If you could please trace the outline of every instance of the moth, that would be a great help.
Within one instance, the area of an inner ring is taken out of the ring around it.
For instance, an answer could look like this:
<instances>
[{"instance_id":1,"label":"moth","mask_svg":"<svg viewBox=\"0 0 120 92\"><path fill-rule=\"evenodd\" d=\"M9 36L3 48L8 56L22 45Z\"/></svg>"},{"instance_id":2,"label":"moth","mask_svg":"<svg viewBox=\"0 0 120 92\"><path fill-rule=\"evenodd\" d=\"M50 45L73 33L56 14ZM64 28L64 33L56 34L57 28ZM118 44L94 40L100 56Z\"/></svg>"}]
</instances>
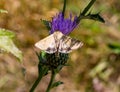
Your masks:
<instances>
[{"instance_id":1,"label":"moth","mask_svg":"<svg viewBox=\"0 0 120 92\"><path fill-rule=\"evenodd\" d=\"M59 31L55 31L54 33L49 36L48 36L45 38L39 41L35 44L36 47L43 51L45 51L45 52L50 54L55 53L69 53L73 51L74 50L79 49L77 48L82 47L83 43L80 41L65 35L61 32Z\"/></svg>"}]
</instances>

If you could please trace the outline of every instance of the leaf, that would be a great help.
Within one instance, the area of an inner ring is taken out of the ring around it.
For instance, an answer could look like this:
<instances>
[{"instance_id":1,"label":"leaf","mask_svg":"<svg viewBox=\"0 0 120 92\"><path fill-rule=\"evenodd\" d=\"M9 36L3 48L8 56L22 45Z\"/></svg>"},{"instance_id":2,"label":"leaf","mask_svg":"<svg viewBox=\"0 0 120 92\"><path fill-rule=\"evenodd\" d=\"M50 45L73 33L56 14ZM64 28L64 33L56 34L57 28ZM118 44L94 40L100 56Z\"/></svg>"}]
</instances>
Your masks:
<instances>
[{"instance_id":1,"label":"leaf","mask_svg":"<svg viewBox=\"0 0 120 92\"><path fill-rule=\"evenodd\" d=\"M36 56L37 55L39 60L38 69L38 74L41 76L46 76L48 74L49 68L45 65L42 63L46 62L46 57L45 59L46 53L43 51L39 53L36 52Z\"/></svg>"},{"instance_id":2,"label":"leaf","mask_svg":"<svg viewBox=\"0 0 120 92\"><path fill-rule=\"evenodd\" d=\"M88 17L90 19L102 22L103 23L105 23L105 20L98 14L100 13L94 14L90 14L90 13L85 17Z\"/></svg>"},{"instance_id":3,"label":"leaf","mask_svg":"<svg viewBox=\"0 0 120 92\"><path fill-rule=\"evenodd\" d=\"M111 43L107 45L109 46L108 47L113 50L114 53L119 54L120 54L120 44L118 43Z\"/></svg>"},{"instance_id":4,"label":"leaf","mask_svg":"<svg viewBox=\"0 0 120 92\"><path fill-rule=\"evenodd\" d=\"M48 30L51 30L50 23L50 21L44 20L41 19L42 23L46 26Z\"/></svg>"},{"instance_id":5,"label":"leaf","mask_svg":"<svg viewBox=\"0 0 120 92\"><path fill-rule=\"evenodd\" d=\"M0 13L8 13L8 11L1 9L0 8Z\"/></svg>"},{"instance_id":6,"label":"leaf","mask_svg":"<svg viewBox=\"0 0 120 92\"><path fill-rule=\"evenodd\" d=\"M89 10L95 2L97 0L91 0L87 6L86 6L81 14L81 15L85 15Z\"/></svg>"},{"instance_id":7,"label":"leaf","mask_svg":"<svg viewBox=\"0 0 120 92\"><path fill-rule=\"evenodd\" d=\"M97 0L91 0L88 5L84 8L82 12L81 11L77 19L77 23L79 23L81 19L85 19L82 17L85 17L86 14L95 2Z\"/></svg>"},{"instance_id":8,"label":"leaf","mask_svg":"<svg viewBox=\"0 0 120 92\"><path fill-rule=\"evenodd\" d=\"M51 88L57 87L58 86L64 83L60 81L58 81L54 83L53 84Z\"/></svg>"},{"instance_id":9,"label":"leaf","mask_svg":"<svg viewBox=\"0 0 120 92\"><path fill-rule=\"evenodd\" d=\"M118 43L111 43L113 44L108 44L108 47L112 49L120 49L120 44Z\"/></svg>"},{"instance_id":10,"label":"leaf","mask_svg":"<svg viewBox=\"0 0 120 92\"><path fill-rule=\"evenodd\" d=\"M1 29L0 27L0 36L7 36L11 38L14 38L15 36L16 35L12 32L8 30L5 29Z\"/></svg>"},{"instance_id":11,"label":"leaf","mask_svg":"<svg viewBox=\"0 0 120 92\"><path fill-rule=\"evenodd\" d=\"M0 29L0 49L4 51L9 52L13 54L15 56L21 61L22 61L22 56L23 58L22 53L16 46L13 42L13 38L15 37L15 34L12 32L8 30L2 29Z\"/></svg>"}]
</instances>

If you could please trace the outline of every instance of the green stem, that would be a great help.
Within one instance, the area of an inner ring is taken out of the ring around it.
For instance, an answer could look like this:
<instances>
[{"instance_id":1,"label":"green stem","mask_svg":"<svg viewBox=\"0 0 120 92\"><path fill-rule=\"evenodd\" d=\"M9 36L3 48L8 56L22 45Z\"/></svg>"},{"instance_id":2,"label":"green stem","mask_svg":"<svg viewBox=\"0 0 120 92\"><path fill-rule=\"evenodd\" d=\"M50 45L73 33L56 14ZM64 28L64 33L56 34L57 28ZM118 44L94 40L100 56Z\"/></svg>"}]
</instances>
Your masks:
<instances>
[{"instance_id":1,"label":"green stem","mask_svg":"<svg viewBox=\"0 0 120 92\"><path fill-rule=\"evenodd\" d=\"M54 70L52 70L51 78L48 86L46 92L50 92L50 90L52 86L52 84L54 80L56 74Z\"/></svg>"},{"instance_id":2,"label":"green stem","mask_svg":"<svg viewBox=\"0 0 120 92\"><path fill-rule=\"evenodd\" d=\"M38 76L37 80L35 82L30 90L30 92L34 92L35 89L39 83L42 78L42 76Z\"/></svg>"},{"instance_id":3,"label":"green stem","mask_svg":"<svg viewBox=\"0 0 120 92\"><path fill-rule=\"evenodd\" d=\"M62 14L63 14L63 18L64 17L66 6L66 0L64 0L64 4Z\"/></svg>"}]
</instances>

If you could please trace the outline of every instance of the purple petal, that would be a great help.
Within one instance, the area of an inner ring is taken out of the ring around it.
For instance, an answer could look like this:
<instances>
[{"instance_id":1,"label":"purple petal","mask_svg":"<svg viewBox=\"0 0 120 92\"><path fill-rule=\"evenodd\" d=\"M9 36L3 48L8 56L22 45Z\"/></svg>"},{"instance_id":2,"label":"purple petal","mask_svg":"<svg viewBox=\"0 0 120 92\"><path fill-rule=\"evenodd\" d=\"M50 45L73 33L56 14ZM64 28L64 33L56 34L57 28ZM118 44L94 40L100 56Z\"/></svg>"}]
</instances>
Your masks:
<instances>
[{"instance_id":1,"label":"purple petal","mask_svg":"<svg viewBox=\"0 0 120 92\"><path fill-rule=\"evenodd\" d=\"M56 31L60 31L64 34L66 35L73 31L73 29L77 26L76 19L77 21L77 16L74 17L74 20L72 20L72 16L71 12L69 18L66 19L64 18L62 13L60 12L59 14L54 17L53 18L51 23L51 27L50 34L54 33Z\"/></svg>"}]
</instances>

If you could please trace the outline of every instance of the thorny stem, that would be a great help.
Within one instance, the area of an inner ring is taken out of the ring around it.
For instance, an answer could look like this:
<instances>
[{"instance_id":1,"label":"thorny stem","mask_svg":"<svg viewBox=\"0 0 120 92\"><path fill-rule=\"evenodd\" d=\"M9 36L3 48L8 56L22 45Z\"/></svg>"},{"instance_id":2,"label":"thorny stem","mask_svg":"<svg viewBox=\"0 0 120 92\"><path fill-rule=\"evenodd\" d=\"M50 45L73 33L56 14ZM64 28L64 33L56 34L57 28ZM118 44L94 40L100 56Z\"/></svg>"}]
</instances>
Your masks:
<instances>
[{"instance_id":1,"label":"thorny stem","mask_svg":"<svg viewBox=\"0 0 120 92\"><path fill-rule=\"evenodd\" d=\"M51 70L52 72L50 81L48 86L46 92L50 92L50 90L52 86L52 84L54 80L56 74L54 70Z\"/></svg>"}]
</instances>

